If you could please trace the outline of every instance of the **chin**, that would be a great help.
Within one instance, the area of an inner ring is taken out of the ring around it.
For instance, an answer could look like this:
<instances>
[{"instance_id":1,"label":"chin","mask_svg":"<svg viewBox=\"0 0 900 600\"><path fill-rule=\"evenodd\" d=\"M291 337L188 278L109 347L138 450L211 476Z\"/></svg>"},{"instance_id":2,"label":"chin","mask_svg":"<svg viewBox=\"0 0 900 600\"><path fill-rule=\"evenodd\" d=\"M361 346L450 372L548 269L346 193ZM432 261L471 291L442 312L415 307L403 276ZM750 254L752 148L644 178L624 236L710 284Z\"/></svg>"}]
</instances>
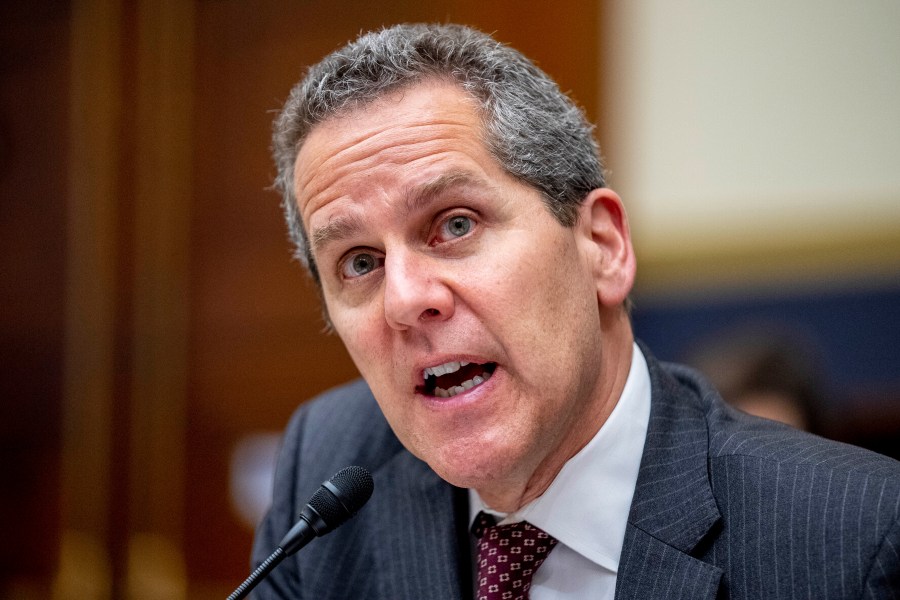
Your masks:
<instances>
[{"instance_id":1,"label":"chin","mask_svg":"<svg viewBox=\"0 0 900 600\"><path fill-rule=\"evenodd\" d=\"M494 485L498 481L512 477L516 465L521 465L521 451L503 446L498 447L485 442L474 442L470 443L455 443L443 448L430 459L424 459L442 479L458 487L481 489Z\"/></svg>"}]
</instances>

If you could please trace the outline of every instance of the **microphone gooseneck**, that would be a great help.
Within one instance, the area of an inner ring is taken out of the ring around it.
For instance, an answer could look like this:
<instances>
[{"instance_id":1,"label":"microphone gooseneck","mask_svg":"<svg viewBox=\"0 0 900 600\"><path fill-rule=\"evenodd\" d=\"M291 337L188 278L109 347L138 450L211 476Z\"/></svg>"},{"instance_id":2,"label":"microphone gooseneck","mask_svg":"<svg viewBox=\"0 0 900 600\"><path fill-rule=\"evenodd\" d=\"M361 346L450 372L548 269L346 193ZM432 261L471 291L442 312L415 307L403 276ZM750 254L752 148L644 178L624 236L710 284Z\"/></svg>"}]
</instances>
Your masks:
<instances>
[{"instance_id":1,"label":"microphone gooseneck","mask_svg":"<svg viewBox=\"0 0 900 600\"><path fill-rule=\"evenodd\" d=\"M374 488L374 483L370 473L366 469L356 466L349 466L344 468L322 484L301 511L299 520L283 538L274 552L256 568L250 576L229 596L227 600L238 600L244 597L285 558L296 552L314 538L329 533L355 515L370 498Z\"/></svg>"}]
</instances>

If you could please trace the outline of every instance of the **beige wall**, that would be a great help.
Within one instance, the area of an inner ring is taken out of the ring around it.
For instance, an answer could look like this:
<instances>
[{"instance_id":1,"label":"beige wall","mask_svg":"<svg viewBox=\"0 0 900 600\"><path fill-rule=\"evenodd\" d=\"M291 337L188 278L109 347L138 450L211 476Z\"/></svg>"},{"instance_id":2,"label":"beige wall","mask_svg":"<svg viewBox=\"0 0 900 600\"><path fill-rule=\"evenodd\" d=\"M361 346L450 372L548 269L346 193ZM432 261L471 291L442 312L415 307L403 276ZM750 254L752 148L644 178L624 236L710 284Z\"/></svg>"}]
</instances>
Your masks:
<instances>
[{"instance_id":1,"label":"beige wall","mask_svg":"<svg viewBox=\"0 0 900 600\"><path fill-rule=\"evenodd\" d=\"M624 195L636 234L644 289L667 289L704 283L809 279L840 279L855 276L895 277L900 271L900 154L900 3L890 0L850 3L839 0L730 0L722 3L699 0L611 0L607 5L603 36L607 50L602 83L607 102L602 125L602 142L612 172L611 185Z\"/></svg>"}]
</instances>

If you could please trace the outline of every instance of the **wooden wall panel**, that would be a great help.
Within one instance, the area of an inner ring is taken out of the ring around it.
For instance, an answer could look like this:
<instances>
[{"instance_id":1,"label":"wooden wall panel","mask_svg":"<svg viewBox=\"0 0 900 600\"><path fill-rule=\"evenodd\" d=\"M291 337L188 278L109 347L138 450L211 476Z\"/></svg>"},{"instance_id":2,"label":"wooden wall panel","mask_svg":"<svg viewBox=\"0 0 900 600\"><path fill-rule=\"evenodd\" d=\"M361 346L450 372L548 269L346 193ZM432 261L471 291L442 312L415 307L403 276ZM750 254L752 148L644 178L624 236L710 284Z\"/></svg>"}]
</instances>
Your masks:
<instances>
[{"instance_id":1,"label":"wooden wall panel","mask_svg":"<svg viewBox=\"0 0 900 600\"><path fill-rule=\"evenodd\" d=\"M67 116L65 110L68 83L67 2L50 3L3 3L0 7L0 283L0 479L0 531L4 537L0 549L0 597L39 598L50 589L45 585L55 571L59 544L60 496L60 444L63 373L64 290L67 150L66 146Z\"/></svg>"},{"instance_id":2,"label":"wooden wall panel","mask_svg":"<svg viewBox=\"0 0 900 600\"><path fill-rule=\"evenodd\" d=\"M594 115L597 111L597 8L594 2L575 0L543 10L509 0L440 2L221 1L40 0L26 4L4 2L0 11L0 251L1 289L0 354L4 370L0 388L4 409L0 430L6 492L0 502L0 528L9 541L0 552L0 598L222 598L246 575L252 528L238 518L229 497L229 462L236 445L248 434L280 431L298 403L356 374L338 338L323 335L317 294L291 254L276 195L267 189L274 175L268 150L272 117L305 67L364 30L404 21L457 21L478 26L531 55Z\"/></svg>"}]
</instances>

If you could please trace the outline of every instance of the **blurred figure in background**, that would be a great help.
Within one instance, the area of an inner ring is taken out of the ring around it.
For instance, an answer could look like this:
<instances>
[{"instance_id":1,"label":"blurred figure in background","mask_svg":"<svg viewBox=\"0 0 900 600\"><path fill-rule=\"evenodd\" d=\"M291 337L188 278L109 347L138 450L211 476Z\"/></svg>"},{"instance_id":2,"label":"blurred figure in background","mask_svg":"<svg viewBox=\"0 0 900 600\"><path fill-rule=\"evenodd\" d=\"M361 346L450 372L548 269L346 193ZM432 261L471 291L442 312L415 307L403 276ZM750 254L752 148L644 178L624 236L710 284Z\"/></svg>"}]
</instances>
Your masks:
<instances>
[{"instance_id":1,"label":"blurred figure in background","mask_svg":"<svg viewBox=\"0 0 900 600\"><path fill-rule=\"evenodd\" d=\"M787 330L785 326L773 323L746 323L725 331L720 331L697 346L689 353L684 362L697 368L706 375L728 403L749 414L785 423L799 429L818 434L823 434L824 386L824 375L820 365L819 354L811 341Z\"/></svg>"}]
</instances>

